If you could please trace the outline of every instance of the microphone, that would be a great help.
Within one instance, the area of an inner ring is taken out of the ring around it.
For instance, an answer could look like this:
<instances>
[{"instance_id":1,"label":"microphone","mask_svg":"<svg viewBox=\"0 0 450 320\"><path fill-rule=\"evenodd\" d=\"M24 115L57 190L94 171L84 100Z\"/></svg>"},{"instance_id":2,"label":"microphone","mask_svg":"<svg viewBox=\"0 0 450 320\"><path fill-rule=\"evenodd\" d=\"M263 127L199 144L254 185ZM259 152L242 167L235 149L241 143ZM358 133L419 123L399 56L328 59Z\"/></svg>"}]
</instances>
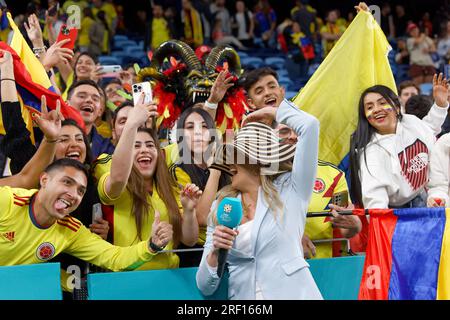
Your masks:
<instances>
[{"instance_id":1,"label":"microphone","mask_svg":"<svg viewBox=\"0 0 450 320\"><path fill-rule=\"evenodd\" d=\"M231 197L226 197L218 204L217 215L217 220L219 225L222 225L232 229L236 227L240 224L243 214L242 203L240 199ZM224 249L219 249L218 264L217 273L220 279L224 271L226 259L228 254L228 250Z\"/></svg>"}]
</instances>

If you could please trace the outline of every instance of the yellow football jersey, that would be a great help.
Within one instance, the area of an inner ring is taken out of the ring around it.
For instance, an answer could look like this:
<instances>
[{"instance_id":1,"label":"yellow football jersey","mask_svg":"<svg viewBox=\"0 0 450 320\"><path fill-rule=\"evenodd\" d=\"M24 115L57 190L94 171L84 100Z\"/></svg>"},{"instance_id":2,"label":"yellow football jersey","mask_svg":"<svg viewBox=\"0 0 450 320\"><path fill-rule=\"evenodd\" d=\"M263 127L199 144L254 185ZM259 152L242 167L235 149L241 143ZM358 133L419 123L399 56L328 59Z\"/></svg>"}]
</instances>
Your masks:
<instances>
[{"instance_id":1,"label":"yellow football jersey","mask_svg":"<svg viewBox=\"0 0 450 320\"><path fill-rule=\"evenodd\" d=\"M43 227L39 225L35 218L33 207L34 195L39 191L5 187L0 187L0 266L34 264L48 261L62 252L70 254L80 259L113 271L133 270L155 257L148 249L148 241L142 241L131 247L122 247L114 246L103 240L98 235L91 233L78 219L68 216L58 221L49 227Z\"/></svg>"},{"instance_id":2,"label":"yellow football jersey","mask_svg":"<svg viewBox=\"0 0 450 320\"><path fill-rule=\"evenodd\" d=\"M101 180L100 179L105 173L110 172L112 156L108 154L101 154L95 161L93 165L93 174L97 181ZM178 148L177 144L171 144L161 149L164 151L165 159L168 168L179 159Z\"/></svg>"},{"instance_id":3,"label":"yellow football jersey","mask_svg":"<svg viewBox=\"0 0 450 320\"><path fill-rule=\"evenodd\" d=\"M132 214L133 202L130 192L126 189L118 198L114 199L110 198L106 192L105 187L105 182L110 173L108 172L101 177L98 184L98 191L101 202L110 208L103 207L106 220L110 223L110 228L113 233L112 244L119 246L129 246L139 242L137 235L137 229L134 215ZM167 209L163 201L156 190L156 185L152 194L147 196L147 201L151 204L149 213L143 221L142 226L141 235L143 239L149 239L151 234L151 227L153 223L155 210L159 211L161 221L169 222L169 218ZM177 268L179 264L179 259L177 255L173 253L164 253L158 255L148 263L144 264L137 269L142 270L162 269ZM173 249L173 242L170 242L166 248L168 250ZM180 211L182 211L181 206L179 202ZM112 210L108 214L108 209ZM179 201L179 197L175 198Z\"/></svg>"},{"instance_id":4,"label":"yellow football jersey","mask_svg":"<svg viewBox=\"0 0 450 320\"><path fill-rule=\"evenodd\" d=\"M329 209L328 204L330 204L333 194L344 191L348 191L348 188L344 173L332 164L325 162L319 160L318 165L316 179L310 203L308 208L308 212L317 212L324 211ZM325 222L326 218L324 217L318 217L316 218L307 218L306 222L305 233L311 240L328 239L333 239L333 230L331 222ZM316 244L316 258L332 258L332 242L328 243Z\"/></svg>"}]
</instances>

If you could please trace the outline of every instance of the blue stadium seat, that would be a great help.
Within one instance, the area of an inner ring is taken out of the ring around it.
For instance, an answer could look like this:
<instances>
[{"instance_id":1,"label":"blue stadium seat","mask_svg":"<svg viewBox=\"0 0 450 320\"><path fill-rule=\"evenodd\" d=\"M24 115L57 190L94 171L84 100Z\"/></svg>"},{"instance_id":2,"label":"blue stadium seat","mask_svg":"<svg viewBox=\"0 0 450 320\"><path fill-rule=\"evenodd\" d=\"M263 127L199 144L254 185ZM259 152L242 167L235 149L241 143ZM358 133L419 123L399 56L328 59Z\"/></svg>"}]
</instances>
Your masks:
<instances>
[{"instance_id":1,"label":"blue stadium seat","mask_svg":"<svg viewBox=\"0 0 450 320\"><path fill-rule=\"evenodd\" d=\"M289 76L288 71L287 69L279 69L281 70L276 70L277 73L279 77L287 77Z\"/></svg>"},{"instance_id":2,"label":"blue stadium seat","mask_svg":"<svg viewBox=\"0 0 450 320\"><path fill-rule=\"evenodd\" d=\"M119 58L112 56L100 56L98 59L100 64L103 65L121 65L121 58L119 61Z\"/></svg>"},{"instance_id":3,"label":"blue stadium seat","mask_svg":"<svg viewBox=\"0 0 450 320\"><path fill-rule=\"evenodd\" d=\"M265 58L265 64L277 70L282 69L285 67L285 59L281 57L269 57Z\"/></svg>"},{"instance_id":4,"label":"blue stadium seat","mask_svg":"<svg viewBox=\"0 0 450 320\"><path fill-rule=\"evenodd\" d=\"M310 65L308 69L308 75L309 77L313 75L316 70L317 70L320 65L319 63L315 63L315 64Z\"/></svg>"},{"instance_id":5,"label":"blue stadium seat","mask_svg":"<svg viewBox=\"0 0 450 320\"><path fill-rule=\"evenodd\" d=\"M113 40L114 42L119 41L126 41L130 39L125 35L115 35L113 38Z\"/></svg>"},{"instance_id":6,"label":"blue stadium seat","mask_svg":"<svg viewBox=\"0 0 450 320\"><path fill-rule=\"evenodd\" d=\"M130 40L121 40L119 41L114 42L114 48L116 48L120 50L124 50L126 47L130 47L134 46L135 47L139 45L134 41Z\"/></svg>"},{"instance_id":7,"label":"blue stadium seat","mask_svg":"<svg viewBox=\"0 0 450 320\"><path fill-rule=\"evenodd\" d=\"M297 91L286 91L285 95L286 99L290 100L295 97L298 93Z\"/></svg>"},{"instance_id":8,"label":"blue stadium seat","mask_svg":"<svg viewBox=\"0 0 450 320\"><path fill-rule=\"evenodd\" d=\"M110 54L110 56L114 57L119 60L121 65L123 64L123 60L125 57L129 57L129 54L123 51L112 51Z\"/></svg>"},{"instance_id":9,"label":"blue stadium seat","mask_svg":"<svg viewBox=\"0 0 450 320\"><path fill-rule=\"evenodd\" d=\"M420 87L419 85L421 92L421 94L427 95L431 95L433 87L432 83L422 83L424 84L420 84Z\"/></svg>"},{"instance_id":10,"label":"blue stadium seat","mask_svg":"<svg viewBox=\"0 0 450 320\"><path fill-rule=\"evenodd\" d=\"M289 86L293 85L293 81L286 77L281 77L278 79L278 83L282 86L286 88L291 87Z\"/></svg>"},{"instance_id":11,"label":"blue stadium seat","mask_svg":"<svg viewBox=\"0 0 450 320\"><path fill-rule=\"evenodd\" d=\"M249 56L248 53L241 51L237 51L238 54L241 59L245 57L248 57Z\"/></svg>"},{"instance_id":12,"label":"blue stadium seat","mask_svg":"<svg viewBox=\"0 0 450 320\"><path fill-rule=\"evenodd\" d=\"M261 58L257 57L246 57L241 59L241 65L245 66L249 66L255 68L260 68L264 63L264 62Z\"/></svg>"},{"instance_id":13,"label":"blue stadium seat","mask_svg":"<svg viewBox=\"0 0 450 320\"><path fill-rule=\"evenodd\" d=\"M144 51L143 47L139 46L125 46L124 48L123 46L123 51L127 53L143 52Z\"/></svg>"},{"instance_id":14,"label":"blue stadium seat","mask_svg":"<svg viewBox=\"0 0 450 320\"><path fill-rule=\"evenodd\" d=\"M444 66L444 74L447 79L450 79L450 64L448 64Z\"/></svg>"}]
</instances>

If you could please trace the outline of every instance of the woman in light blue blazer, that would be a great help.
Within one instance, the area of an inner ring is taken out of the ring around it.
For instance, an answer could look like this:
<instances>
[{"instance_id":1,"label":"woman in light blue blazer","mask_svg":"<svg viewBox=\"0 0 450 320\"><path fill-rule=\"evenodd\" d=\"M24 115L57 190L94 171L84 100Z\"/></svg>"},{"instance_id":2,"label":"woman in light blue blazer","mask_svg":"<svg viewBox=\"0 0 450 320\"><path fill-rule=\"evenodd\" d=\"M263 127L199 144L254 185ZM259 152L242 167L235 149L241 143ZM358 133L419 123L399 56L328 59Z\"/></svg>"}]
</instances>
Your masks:
<instances>
[{"instance_id":1,"label":"woman in light blue blazer","mask_svg":"<svg viewBox=\"0 0 450 320\"><path fill-rule=\"evenodd\" d=\"M224 149L233 150L237 159L229 157L230 153L222 152L225 158L211 166L232 175L232 184L222 189L219 193L210 214L204 253L196 276L197 286L204 295L212 295L217 289L220 282L217 272L219 248L229 250L227 261L229 276L228 299L323 299L309 270L309 265L305 260L300 240L303 235L308 204L312 193L317 167L319 123L316 118L300 110L285 99L278 108L267 107L253 113L247 118L247 122L237 134L232 145L225 145ZM238 228L234 230L218 225L216 221L217 204L225 197L240 197L244 210L244 216ZM267 124L252 121L261 121L272 124L273 120L287 125L297 133L299 140L295 146L281 145L273 129ZM234 159L233 165L224 165L230 161Z\"/></svg>"}]
</instances>

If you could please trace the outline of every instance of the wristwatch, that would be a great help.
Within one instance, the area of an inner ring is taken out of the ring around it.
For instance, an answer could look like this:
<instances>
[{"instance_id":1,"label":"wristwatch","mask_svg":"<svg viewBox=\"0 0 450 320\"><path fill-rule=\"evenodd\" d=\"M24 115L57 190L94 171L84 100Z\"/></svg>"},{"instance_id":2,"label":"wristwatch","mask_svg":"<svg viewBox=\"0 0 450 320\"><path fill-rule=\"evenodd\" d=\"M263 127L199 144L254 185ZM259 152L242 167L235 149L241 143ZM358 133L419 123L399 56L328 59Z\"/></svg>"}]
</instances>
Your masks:
<instances>
[{"instance_id":1,"label":"wristwatch","mask_svg":"<svg viewBox=\"0 0 450 320\"><path fill-rule=\"evenodd\" d=\"M163 248L158 246L152 242L152 239L150 239L150 249L155 252L159 252L163 250Z\"/></svg>"}]
</instances>

